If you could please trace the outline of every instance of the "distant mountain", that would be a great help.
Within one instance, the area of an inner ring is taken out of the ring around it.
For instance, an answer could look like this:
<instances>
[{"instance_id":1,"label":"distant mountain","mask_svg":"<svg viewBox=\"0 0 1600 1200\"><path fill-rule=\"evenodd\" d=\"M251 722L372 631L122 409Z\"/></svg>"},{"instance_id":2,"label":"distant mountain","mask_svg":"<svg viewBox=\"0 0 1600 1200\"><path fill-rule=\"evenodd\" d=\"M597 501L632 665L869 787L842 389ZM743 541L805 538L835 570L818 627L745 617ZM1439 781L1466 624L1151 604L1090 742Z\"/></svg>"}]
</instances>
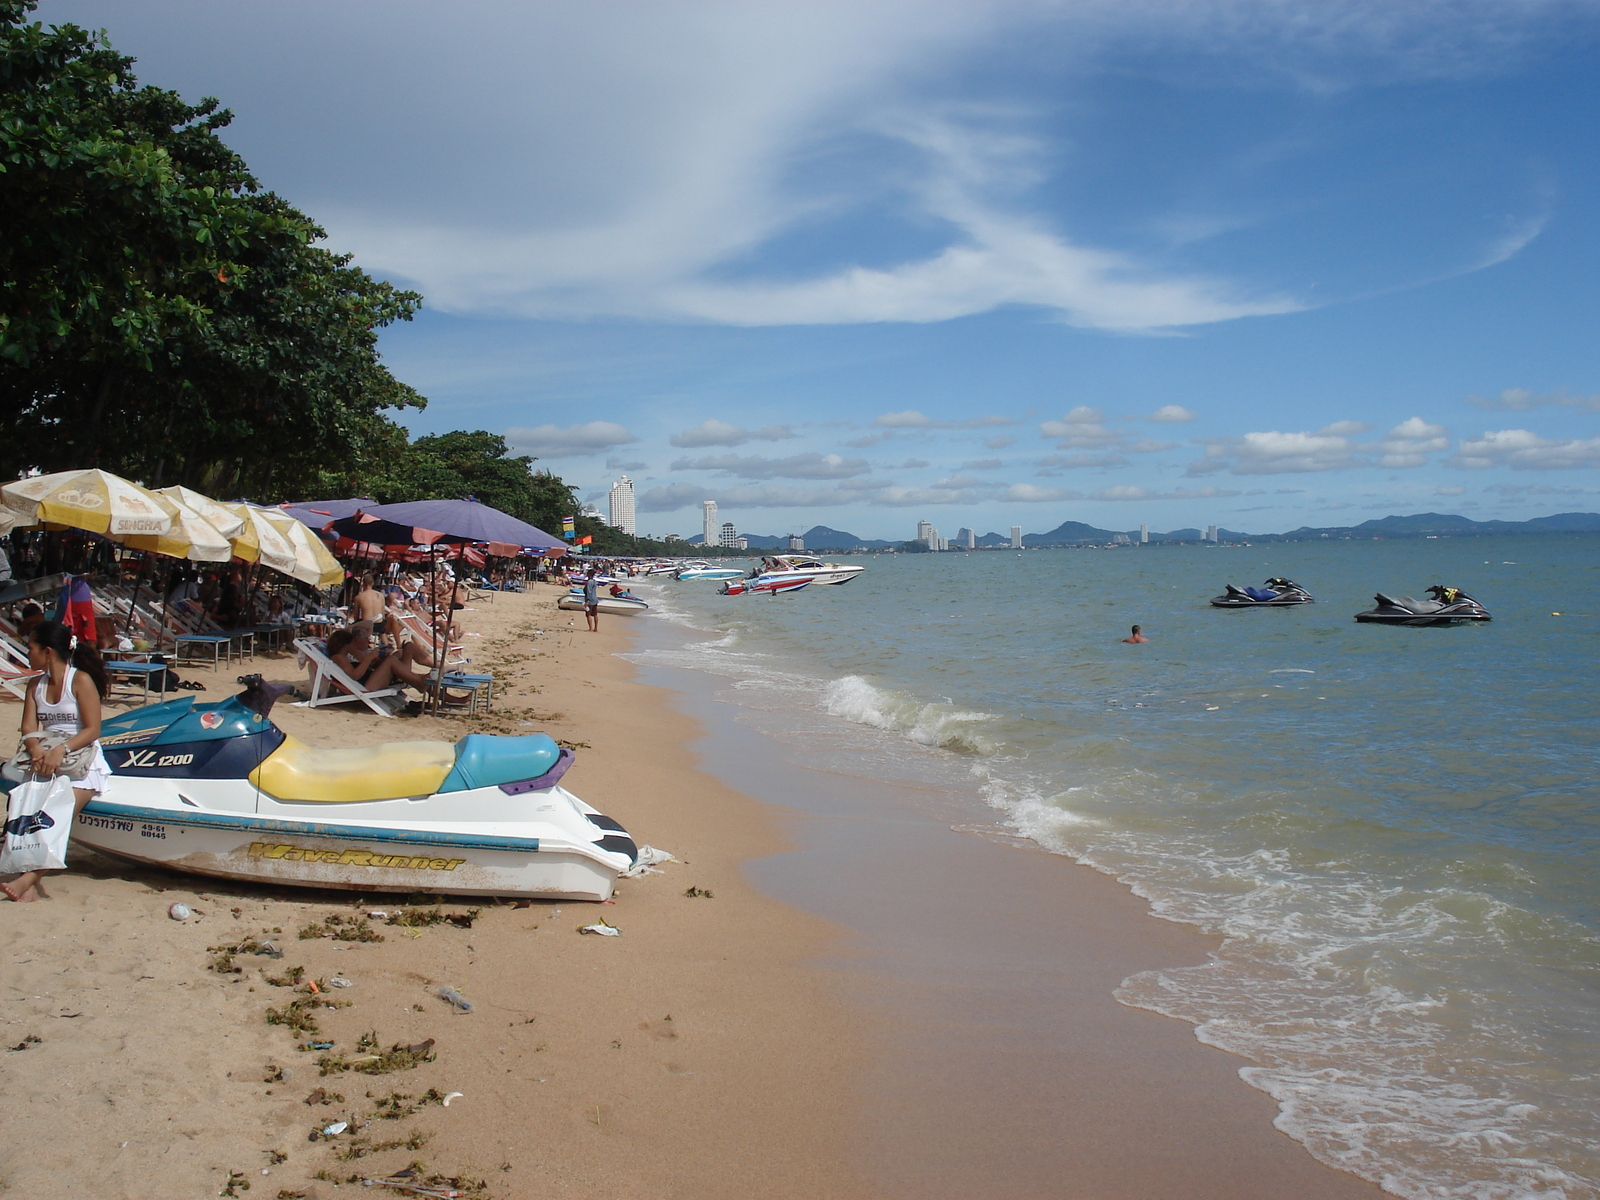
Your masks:
<instances>
[{"instance_id":1,"label":"distant mountain","mask_svg":"<svg viewBox=\"0 0 1600 1200\"><path fill-rule=\"evenodd\" d=\"M1109 542L1116 536L1116 532L1097 528L1077 521L1067 521L1048 533L1038 534L1024 534L1022 539L1024 546L1052 546L1091 543L1099 544Z\"/></svg>"},{"instance_id":2,"label":"distant mountain","mask_svg":"<svg viewBox=\"0 0 1600 1200\"><path fill-rule=\"evenodd\" d=\"M1373 519L1352 527L1303 527L1283 534L1255 535L1257 540L1307 540L1325 538L1400 538L1448 535L1455 536L1513 535L1566 532L1600 532L1600 513L1565 513L1522 521L1477 521L1455 514L1422 513Z\"/></svg>"},{"instance_id":3,"label":"distant mountain","mask_svg":"<svg viewBox=\"0 0 1600 1200\"><path fill-rule=\"evenodd\" d=\"M901 543L890 541L863 539L849 532L836 530L825 526L818 525L811 528L802 535L806 551L876 549L899 545Z\"/></svg>"}]
</instances>

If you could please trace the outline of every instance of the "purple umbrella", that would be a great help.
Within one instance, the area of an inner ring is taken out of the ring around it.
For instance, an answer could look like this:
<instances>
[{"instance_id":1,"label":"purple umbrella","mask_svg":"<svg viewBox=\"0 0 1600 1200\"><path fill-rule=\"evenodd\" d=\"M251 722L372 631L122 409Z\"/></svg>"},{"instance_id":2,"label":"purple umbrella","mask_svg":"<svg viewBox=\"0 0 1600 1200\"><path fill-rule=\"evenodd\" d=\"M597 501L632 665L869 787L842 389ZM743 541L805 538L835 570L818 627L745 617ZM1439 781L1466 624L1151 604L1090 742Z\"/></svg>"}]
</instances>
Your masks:
<instances>
[{"instance_id":1,"label":"purple umbrella","mask_svg":"<svg viewBox=\"0 0 1600 1200\"><path fill-rule=\"evenodd\" d=\"M542 548L565 545L562 541L529 524L471 498L461 500L429 500L367 507L364 511L332 521L332 528L338 533L353 540L386 545L429 545L441 542L495 542Z\"/></svg>"},{"instance_id":2,"label":"purple umbrella","mask_svg":"<svg viewBox=\"0 0 1600 1200\"><path fill-rule=\"evenodd\" d=\"M319 533L333 520L348 517L362 510L370 510L377 505L370 497L299 502L281 505L282 509L296 519Z\"/></svg>"}]
</instances>

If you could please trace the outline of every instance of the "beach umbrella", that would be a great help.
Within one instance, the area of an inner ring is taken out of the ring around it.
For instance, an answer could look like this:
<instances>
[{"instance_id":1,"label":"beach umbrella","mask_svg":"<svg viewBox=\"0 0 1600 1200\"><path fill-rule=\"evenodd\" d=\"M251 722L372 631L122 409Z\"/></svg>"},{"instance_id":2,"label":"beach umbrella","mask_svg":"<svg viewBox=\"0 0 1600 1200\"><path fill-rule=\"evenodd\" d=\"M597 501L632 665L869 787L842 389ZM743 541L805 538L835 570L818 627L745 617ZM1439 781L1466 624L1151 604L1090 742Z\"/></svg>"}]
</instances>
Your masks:
<instances>
[{"instance_id":1,"label":"beach umbrella","mask_svg":"<svg viewBox=\"0 0 1600 1200\"><path fill-rule=\"evenodd\" d=\"M282 573L293 575L299 557L295 548L275 526L266 519L267 510L241 503L224 503L223 507L243 520L242 530L231 539L235 556L248 563L258 562Z\"/></svg>"},{"instance_id":2,"label":"beach umbrella","mask_svg":"<svg viewBox=\"0 0 1600 1200\"><path fill-rule=\"evenodd\" d=\"M172 499L178 514L171 527L162 534L107 535L129 548L196 562L228 562L233 556L233 547L230 539L196 511ZM235 519L229 523L242 527L242 520Z\"/></svg>"},{"instance_id":3,"label":"beach umbrella","mask_svg":"<svg viewBox=\"0 0 1600 1200\"><path fill-rule=\"evenodd\" d=\"M377 506L332 522L333 531L353 539L388 545L413 544L430 545L441 542L515 543L520 546L550 547L563 544L560 540L529 524L471 498L460 500L429 500Z\"/></svg>"},{"instance_id":4,"label":"beach umbrella","mask_svg":"<svg viewBox=\"0 0 1600 1200\"><path fill-rule=\"evenodd\" d=\"M7 509L30 522L50 523L112 536L131 534L156 535L166 532L177 518L177 509L171 500L121 477L96 469L61 472L19 480L0 486L0 496Z\"/></svg>"},{"instance_id":5,"label":"beach umbrella","mask_svg":"<svg viewBox=\"0 0 1600 1200\"><path fill-rule=\"evenodd\" d=\"M319 533L333 520L353 515L357 512L374 507L377 502L368 497L286 503L278 507Z\"/></svg>"},{"instance_id":6,"label":"beach umbrella","mask_svg":"<svg viewBox=\"0 0 1600 1200\"><path fill-rule=\"evenodd\" d=\"M231 539L237 536L245 526L245 519L217 500L182 486L171 486L158 489L158 493L198 514L226 538Z\"/></svg>"},{"instance_id":7,"label":"beach umbrella","mask_svg":"<svg viewBox=\"0 0 1600 1200\"><path fill-rule=\"evenodd\" d=\"M295 556L295 564L287 573L299 580L320 588L340 583L345 579L346 571L315 532L282 509L256 509L262 518L275 529L292 548Z\"/></svg>"},{"instance_id":8,"label":"beach umbrella","mask_svg":"<svg viewBox=\"0 0 1600 1200\"><path fill-rule=\"evenodd\" d=\"M8 534L15 529L30 528L35 527L37 523L8 508L0 508L0 537Z\"/></svg>"}]
</instances>

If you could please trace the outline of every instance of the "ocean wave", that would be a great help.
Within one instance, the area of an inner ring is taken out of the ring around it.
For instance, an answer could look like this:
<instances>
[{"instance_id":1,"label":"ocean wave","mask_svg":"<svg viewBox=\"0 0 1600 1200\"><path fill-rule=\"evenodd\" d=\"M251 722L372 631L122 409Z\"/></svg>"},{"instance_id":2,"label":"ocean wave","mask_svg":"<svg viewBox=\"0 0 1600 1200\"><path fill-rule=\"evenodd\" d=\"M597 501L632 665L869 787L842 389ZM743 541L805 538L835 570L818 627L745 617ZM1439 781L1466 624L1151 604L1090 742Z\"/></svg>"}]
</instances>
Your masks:
<instances>
[{"instance_id":1,"label":"ocean wave","mask_svg":"<svg viewBox=\"0 0 1600 1200\"><path fill-rule=\"evenodd\" d=\"M966 755L987 756L996 752L996 742L977 727L996 719L993 714L961 710L949 703L925 703L907 695L879 688L859 676L847 675L827 683L823 693L824 708L832 715L855 723L901 734L912 741Z\"/></svg>"}]
</instances>

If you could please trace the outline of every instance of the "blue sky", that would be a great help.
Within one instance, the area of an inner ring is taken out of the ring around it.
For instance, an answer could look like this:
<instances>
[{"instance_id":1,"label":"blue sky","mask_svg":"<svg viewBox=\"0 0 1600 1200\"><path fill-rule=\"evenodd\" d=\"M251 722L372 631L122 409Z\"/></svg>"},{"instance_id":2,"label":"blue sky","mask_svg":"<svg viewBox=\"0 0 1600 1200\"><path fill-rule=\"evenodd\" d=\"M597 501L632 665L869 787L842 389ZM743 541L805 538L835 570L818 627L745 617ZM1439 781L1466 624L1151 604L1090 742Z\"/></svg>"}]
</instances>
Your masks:
<instances>
[{"instance_id":1,"label":"blue sky","mask_svg":"<svg viewBox=\"0 0 1600 1200\"><path fill-rule=\"evenodd\" d=\"M821 523L871 537L910 537L917 519L954 529L1046 531L1067 518L1115 529L1207 525L1261 532L1433 509L1507 519L1600 507L1600 178L1600 3L1469 0L945 3L940 0L529 3L480 0L45 0L39 18L105 27L148 83L221 99L237 116L228 136L264 181L327 226L332 247L427 296L421 318L384 336L387 362L431 399L412 429L489 428L596 497L623 471L637 480L642 533L695 533L702 498L747 532L786 533Z\"/></svg>"}]
</instances>

